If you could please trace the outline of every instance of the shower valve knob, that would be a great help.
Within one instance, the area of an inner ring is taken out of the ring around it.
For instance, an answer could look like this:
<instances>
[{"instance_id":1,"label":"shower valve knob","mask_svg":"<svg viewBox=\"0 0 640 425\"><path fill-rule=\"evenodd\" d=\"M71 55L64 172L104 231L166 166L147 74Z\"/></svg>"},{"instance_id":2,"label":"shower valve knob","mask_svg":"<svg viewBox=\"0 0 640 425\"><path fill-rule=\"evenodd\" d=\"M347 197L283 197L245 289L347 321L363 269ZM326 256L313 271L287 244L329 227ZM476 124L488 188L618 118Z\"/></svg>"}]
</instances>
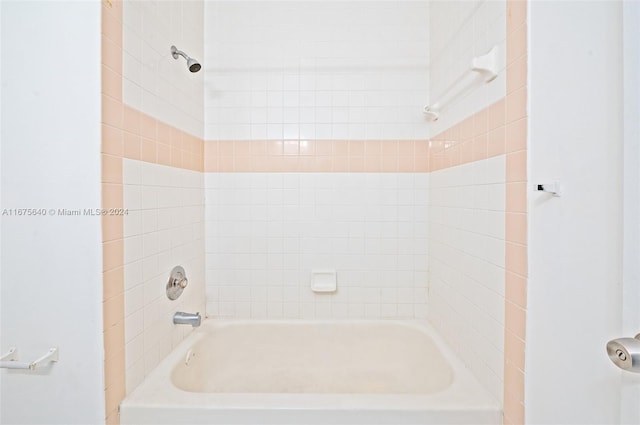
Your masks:
<instances>
[{"instance_id":1,"label":"shower valve knob","mask_svg":"<svg viewBox=\"0 0 640 425\"><path fill-rule=\"evenodd\" d=\"M185 278L181 279L178 284L182 289L186 288L188 281L185 276Z\"/></svg>"},{"instance_id":2,"label":"shower valve knob","mask_svg":"<svg viewBox=\"0 0 640 425\"><path fill-rule=\"evenodd\" d=\"M168 281L166 287L166 291L167 297L171 300L176 300L182 293L188 284L188 280L184 268L180 266L175 266L172 270Z\"/></svg>"}]
</instances>

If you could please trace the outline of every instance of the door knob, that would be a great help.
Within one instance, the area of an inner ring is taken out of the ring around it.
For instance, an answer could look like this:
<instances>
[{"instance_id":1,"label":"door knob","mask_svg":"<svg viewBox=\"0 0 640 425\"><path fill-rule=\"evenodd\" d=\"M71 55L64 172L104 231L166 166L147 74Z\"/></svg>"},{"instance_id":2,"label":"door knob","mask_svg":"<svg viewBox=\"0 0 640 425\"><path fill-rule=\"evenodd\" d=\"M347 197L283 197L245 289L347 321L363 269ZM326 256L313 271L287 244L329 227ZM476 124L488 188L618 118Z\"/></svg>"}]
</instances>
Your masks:
<instances>
[{"instance_id":1,"label":"door knob","mask_svg":"<svg viewBox=\"0 0 640 425\"><path fill-rule=\"evenodd\" d=\"M607 352L612 362L621 369L631 372L640 373L640 333L634 337L636 338L620 338L612 340L607 343Z\"/></svg>"}]
</instances>

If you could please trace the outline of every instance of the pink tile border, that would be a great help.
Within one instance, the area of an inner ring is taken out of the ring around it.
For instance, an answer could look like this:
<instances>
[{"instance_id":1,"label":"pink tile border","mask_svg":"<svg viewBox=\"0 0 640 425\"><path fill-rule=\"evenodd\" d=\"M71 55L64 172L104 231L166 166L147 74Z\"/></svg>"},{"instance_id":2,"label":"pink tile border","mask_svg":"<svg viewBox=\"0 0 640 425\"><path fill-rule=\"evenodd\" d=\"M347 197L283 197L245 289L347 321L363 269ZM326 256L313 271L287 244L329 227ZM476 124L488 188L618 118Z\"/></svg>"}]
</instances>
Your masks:
<instances>
[{"instance_id":1,"label":"pink tile border","mask_svg":"<svg viewBox=\"0 0 640 425\"><path fill-rule=\"evenodd\" d=\"M507 182L505 232L506 237L505 258L505 283L506 287L505 314L504 392L503 423L507 425L525 424L525 354L527 313L526 308L528 269L527 202L527 62L527 0L507 0L507 95L505 109L505 148L507 164L506 177Z\"/></svg>"},{"instance_id":2,"label":"pink tile border","mask_svg":"<svg viewBox=\"0 0 640 425\"><path fill-rule=\"evenodd\" d=\"M122 205L122 159L129 147L123 131L125 122L124 111L122 101L122 1L104 0L102 4L101 25L102 44L102 208L112 208ZM103 317L105 360L104 364L105 382L105 419L108 424L118 424L118 405L125 395L124 338L124 280L123 263L124 249L122 216L109 217L105 216L102 223L103 255Z\"/></svg>"},{"instance_id":3,"label":"pink tile border","mask_svg":"<svg viewBox=\"0 0 640 425\"><path fill-rule=\"evenodd\" d=\"M425 140L269 140L251 141L230 140L226 141L208 141L204 143L204 172L429 172L429 141Z\"/></svg>"}]
</instances>

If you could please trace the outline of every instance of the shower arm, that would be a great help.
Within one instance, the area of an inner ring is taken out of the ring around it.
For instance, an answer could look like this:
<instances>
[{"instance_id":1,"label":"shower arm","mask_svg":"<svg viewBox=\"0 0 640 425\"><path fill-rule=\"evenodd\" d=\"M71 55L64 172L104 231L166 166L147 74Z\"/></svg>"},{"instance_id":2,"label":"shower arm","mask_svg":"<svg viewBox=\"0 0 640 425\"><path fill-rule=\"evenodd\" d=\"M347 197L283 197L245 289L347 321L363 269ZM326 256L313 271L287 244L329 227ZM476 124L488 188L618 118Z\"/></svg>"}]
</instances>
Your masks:
<instances>
[{"instance_id":1,"label":"shower arm","mask_svg":"<svg viewBox=\"0 0 640 425\"><path fill-rule=\"evenodd\" d=\"M171 53L174 59L178 59L178 56L182 56L185 60L189 60L191 58L183 52L184 51L178 50L175 46L171 46Z\"/></svg>"}]
</instances>

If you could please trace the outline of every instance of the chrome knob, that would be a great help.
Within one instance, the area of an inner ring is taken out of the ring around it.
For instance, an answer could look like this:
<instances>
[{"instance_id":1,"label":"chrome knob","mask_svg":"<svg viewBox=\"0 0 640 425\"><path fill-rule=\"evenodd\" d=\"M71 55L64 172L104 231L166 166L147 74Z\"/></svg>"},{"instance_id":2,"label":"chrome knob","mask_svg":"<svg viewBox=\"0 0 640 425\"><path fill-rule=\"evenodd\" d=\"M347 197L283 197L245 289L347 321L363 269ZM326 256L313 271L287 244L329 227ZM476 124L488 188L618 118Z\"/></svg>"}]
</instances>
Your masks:
<instances>
[{"instance_id":1,"label":"chrome knob","mask_svg":"<svg viewBox=\"0 0 640 425\"><path fill-rule=\"evenodd\" d=\"M176 300L182 293L184 289L188 284L188 280L184 268L181 266L177 266L172 269L170 275L169 280L166 286L166 291L167 297L171 300Z\"/></svg>"},{"instance_id":2,"label":"chrome knob","mask_svg":"<svg viewBox=\"0 0 640 425\"><path fill-rule=\"evenodd\" d=\"M607 343L607 352L612 362L621 369L631 372L640 373L640 333L634 338L620 338L612 340Z\"/></svg>"},{"instance_id":3,"label":"chrome knob","mask_svg":"<svg viewBox=\"0 0 640 425\"><path fill-rule=\"evenodd\" d=\"M185 277L184 277L177 283L181 288L185 289L188 283L188 279Z\"/></svg>"}]
</instances>

